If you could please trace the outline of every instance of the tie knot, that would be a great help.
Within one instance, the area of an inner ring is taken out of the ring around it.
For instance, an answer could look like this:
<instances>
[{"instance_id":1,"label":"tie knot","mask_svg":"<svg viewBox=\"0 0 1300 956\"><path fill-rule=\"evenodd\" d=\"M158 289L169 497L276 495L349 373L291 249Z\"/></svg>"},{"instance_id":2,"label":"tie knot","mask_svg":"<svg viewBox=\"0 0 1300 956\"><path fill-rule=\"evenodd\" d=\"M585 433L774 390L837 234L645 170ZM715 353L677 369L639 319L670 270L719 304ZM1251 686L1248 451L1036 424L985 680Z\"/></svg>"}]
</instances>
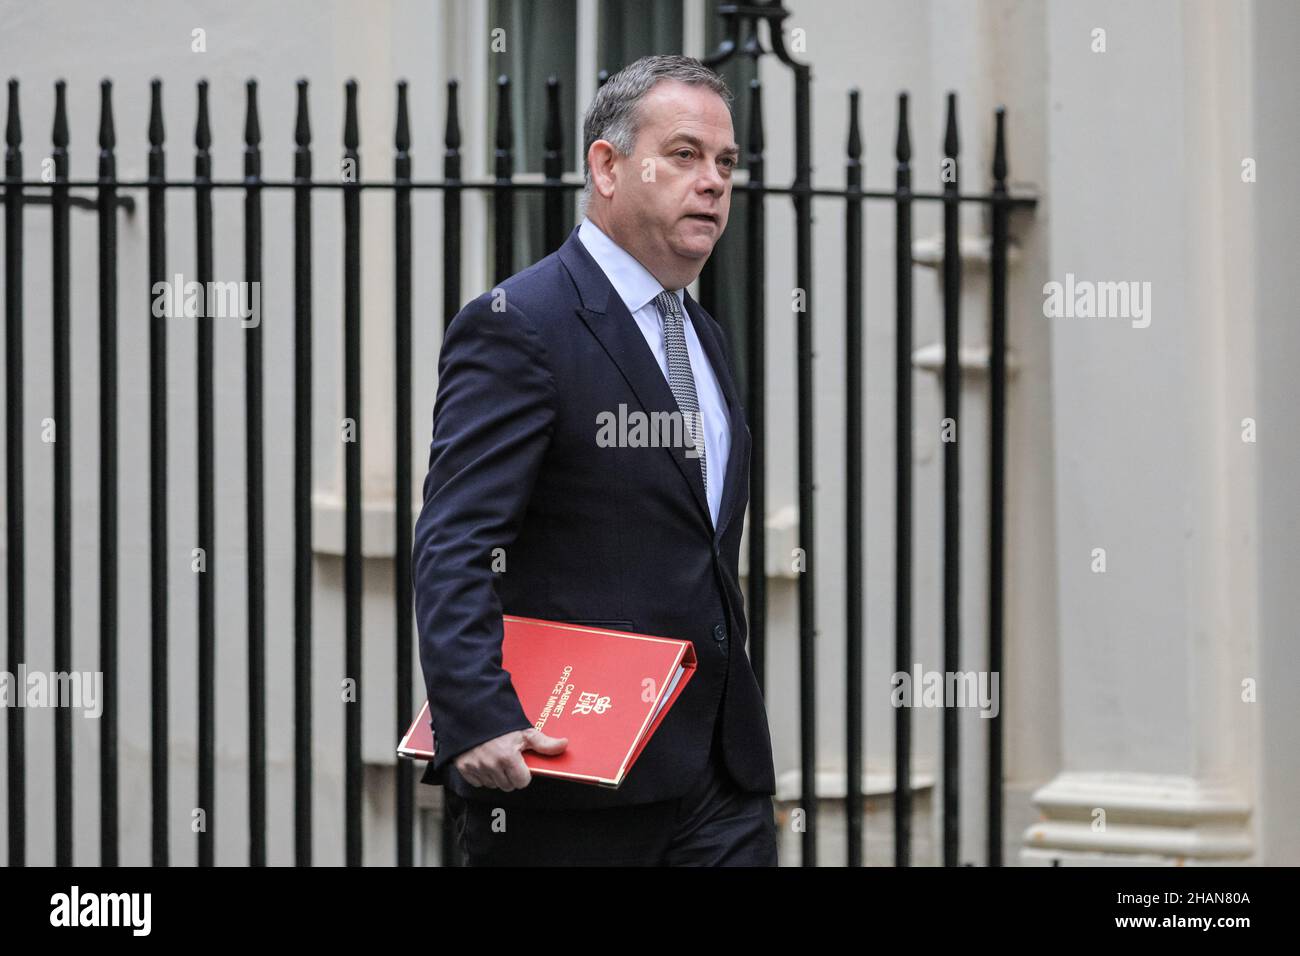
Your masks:
<instances>
[{"instance_id":1,"label":"tie knot","mask_svg":"<svg viewBox=\"0 0 1300 956\"><path fill-rule=\"evenodd\" d=\"M662 315L666 318L680 318L680 305L675 293L664 290L657 294L655 298L656 304Z\"/></svg>"}]
</instances>

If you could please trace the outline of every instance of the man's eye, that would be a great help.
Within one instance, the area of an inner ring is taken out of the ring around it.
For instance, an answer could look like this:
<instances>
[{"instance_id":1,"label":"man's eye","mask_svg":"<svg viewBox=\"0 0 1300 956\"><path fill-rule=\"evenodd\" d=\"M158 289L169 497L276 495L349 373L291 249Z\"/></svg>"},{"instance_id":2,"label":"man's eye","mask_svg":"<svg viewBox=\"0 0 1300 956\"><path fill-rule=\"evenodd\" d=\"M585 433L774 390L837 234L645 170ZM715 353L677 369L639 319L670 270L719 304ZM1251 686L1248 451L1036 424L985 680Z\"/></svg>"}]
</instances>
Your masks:
<instances>
[{"instance_id":1,"label":"man's eye","mask_svg":"<svg viewBox=\"0 0 1300 956\"><path fill-rule=\"evenodd\" d=\"M684 148L677 150L676 156L677 155L683 158L689 158L691 154L691 150Z\"/></svg>"}]
</instances>

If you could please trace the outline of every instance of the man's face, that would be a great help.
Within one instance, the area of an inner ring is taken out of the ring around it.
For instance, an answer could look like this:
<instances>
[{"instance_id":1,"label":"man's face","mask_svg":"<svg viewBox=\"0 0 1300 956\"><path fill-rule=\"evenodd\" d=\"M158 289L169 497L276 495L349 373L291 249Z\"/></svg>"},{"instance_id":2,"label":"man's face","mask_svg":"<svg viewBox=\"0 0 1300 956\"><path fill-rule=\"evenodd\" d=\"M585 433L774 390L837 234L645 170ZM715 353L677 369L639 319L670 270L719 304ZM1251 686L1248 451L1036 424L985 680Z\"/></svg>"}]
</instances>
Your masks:
<instances>
[{"instance_id":1,"label":"man's face","mask_svg":"<svg viewBox=\"0 0 1300 956\"><path fill-rule=\"evenodd\" d=\"M609 205L612 222L629 241L641 248L632 251L649 267L653 262L668 271L697 272L711 253L728 220L733 172L739 157L729 110L720 96L704 87L673 80L660 80L639 103L639 134L631 157L616 157L616 185Z\"/></svg>"}]
</instances>

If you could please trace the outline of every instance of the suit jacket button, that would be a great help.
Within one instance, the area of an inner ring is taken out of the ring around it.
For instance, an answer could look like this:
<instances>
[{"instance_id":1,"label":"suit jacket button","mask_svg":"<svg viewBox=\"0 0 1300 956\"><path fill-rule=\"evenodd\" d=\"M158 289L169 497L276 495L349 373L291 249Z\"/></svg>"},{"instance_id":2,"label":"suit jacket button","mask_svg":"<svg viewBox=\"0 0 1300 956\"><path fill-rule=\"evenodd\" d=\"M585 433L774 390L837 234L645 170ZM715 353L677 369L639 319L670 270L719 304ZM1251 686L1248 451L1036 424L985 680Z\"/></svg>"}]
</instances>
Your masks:
<instances>
[{"instance_id":1,"label":"suit jacket button","mask_svg":"<svg viewBox=\"0 0 1300 956\"><path fill-rule=\"evenodd\" d=\"M716 624L713 630L713 636L716 641L722 641L726 639L727 635L727 629L725 624Z\"/></svg>"}]
</instances>

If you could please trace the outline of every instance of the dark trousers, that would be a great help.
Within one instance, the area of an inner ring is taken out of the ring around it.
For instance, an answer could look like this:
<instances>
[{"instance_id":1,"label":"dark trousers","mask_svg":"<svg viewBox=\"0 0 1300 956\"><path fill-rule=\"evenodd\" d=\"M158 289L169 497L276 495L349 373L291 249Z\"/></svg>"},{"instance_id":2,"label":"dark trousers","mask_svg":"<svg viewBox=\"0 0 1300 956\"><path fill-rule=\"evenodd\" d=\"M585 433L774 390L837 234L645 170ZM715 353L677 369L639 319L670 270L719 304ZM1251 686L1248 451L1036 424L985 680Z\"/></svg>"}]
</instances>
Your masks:
<instances>
[{"instance_id":1,"label":"dark trousers","mask_svg":"<svg viewBox=\"0 0 1300 956\"><path fill-rule=\"evenodd\" d=\"M706 770L684 798L605 809L495 809L489 801L466 800L447 788L443 792L466 866L777 866L774 808L771 795L739 791L722 764L716 736Z\"/></svg>"}]
</instances>

